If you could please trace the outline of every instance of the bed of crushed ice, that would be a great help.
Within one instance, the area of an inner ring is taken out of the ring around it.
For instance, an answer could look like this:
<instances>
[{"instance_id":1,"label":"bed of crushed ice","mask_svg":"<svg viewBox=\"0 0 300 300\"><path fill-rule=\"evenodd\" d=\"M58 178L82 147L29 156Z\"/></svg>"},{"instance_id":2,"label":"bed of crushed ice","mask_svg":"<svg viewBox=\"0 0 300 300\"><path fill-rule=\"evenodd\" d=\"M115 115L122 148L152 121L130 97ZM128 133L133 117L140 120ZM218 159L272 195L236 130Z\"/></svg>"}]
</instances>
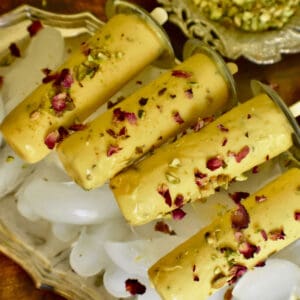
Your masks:
<instances>
[{"instance_id":1,"label":"bed of crushed ice","mask_svg":"<svg viewBox=\"0 0 300 300\"><path fill-rule=\"evenodd\" d=\"M69 243L71 250L69 262L74 271L80 276L87 277L104 271L103 281L106 289L117 298L131 296L124 286L127 278L135 278L146 287L146 293L137 297L141 300L161 299L151 287L147 278L147 269L158 259L191 235L210 222L213 218L221 215L234 205L227 192L220 191L206 201L194 203L184 208L186 215L180 222L171 219L163 220L173 234L164 233L155 229L156 221L143 226L132 228L123 219L108 185L89 192L84 191L67 177L54 152L41 162L27 167L12 151L1 137L0 165L0 197L12 192L16 193L19 213L32 221L43 219L52 223L52 231L58 239ZM64 56L64 41L59 32L52 28L44 28L35 35L26 49L22 50L22 58L16 58L9 67L0 67L0 76L4 78L0 96L0 120L19 102L39 84L44 75L41 70L45 68L54 69L60 65ZM232 293L233 299L246 300L276 300L299 299L300 293L300 240L267 260L265 267L256 269L245 274L235 286ZM262 166L258 174L250 174L248 180L232 184L229 190L253 192L280 173L279 165L271 161ZM137 77L133 80L114 97L124 96L140 86L140 81L145 83L163 71L150 67ZM228 287L225 287L208 299L221 300Z\"/></svg>"}]
</instances>

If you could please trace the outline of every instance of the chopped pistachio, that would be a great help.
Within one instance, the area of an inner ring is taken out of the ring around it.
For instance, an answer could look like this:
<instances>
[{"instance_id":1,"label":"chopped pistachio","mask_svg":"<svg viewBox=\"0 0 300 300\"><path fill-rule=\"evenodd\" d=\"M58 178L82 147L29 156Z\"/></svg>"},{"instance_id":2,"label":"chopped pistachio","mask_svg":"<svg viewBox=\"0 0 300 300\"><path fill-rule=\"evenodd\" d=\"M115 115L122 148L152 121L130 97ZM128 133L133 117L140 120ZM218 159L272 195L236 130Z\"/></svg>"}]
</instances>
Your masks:
<instances>
[{"instance_id":1,"label":"chopped pistachio","mask_svg":"<svg viewBox=\"0 0 300 300\"><path fill-rule=\"evenodd\" d=\"M13 162L15 158L14 157L14 156L9 155L8 157L7 155L6 162L8 163Z\"/></svg>"},{"instance_id":2,"label":"chopped pistachio","mask_svg":"<svg viewBox=\"0 0 300 300\"><path fill-rule=\"evenodd\" d=\"M170 173L166 173L165 176L168 182L174 184L176 184L180 183L180 179L172 174Z\"/></svg>"}]
</instances>

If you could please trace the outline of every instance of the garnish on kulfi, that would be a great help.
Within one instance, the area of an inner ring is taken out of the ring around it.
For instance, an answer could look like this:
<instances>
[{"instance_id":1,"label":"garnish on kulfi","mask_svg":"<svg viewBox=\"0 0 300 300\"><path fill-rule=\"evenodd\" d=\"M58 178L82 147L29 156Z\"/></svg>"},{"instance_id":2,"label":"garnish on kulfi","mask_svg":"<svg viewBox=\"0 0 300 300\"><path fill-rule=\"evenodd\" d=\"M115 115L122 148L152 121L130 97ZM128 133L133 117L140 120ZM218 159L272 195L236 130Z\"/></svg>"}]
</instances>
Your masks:
<instances>
[{"instance_id":1,"label":"garnish on kulfi","mask_svg":"<svg viewBox=\"0 0 300 300\"><path fill-rule=\"evenodd\" d=\"M83 121L100 106L104 103L130 79L146 66L161 56L165 49L165 38L138 15L131 14L116 14L97 33L86 42L82 44L79 50L74 52L60 68L55 71L45 70L45 77L42 84L34 91L7 116L1 126L1 130L7 142L21 158L31 163L37 162L46 156L52 148L52 143L47 143L50 137L57 136L55 143L61 140L58 132L60 127L68 128Z\"/></svg>"},{"instance_id":2,"label":"garnish on kulfi","mask_svg":"<svg viewBox=\"0 0 300 300\"><path fill-rule=\"evenodd\" d=\"M86 129L75 133L63 141L57 149L60 158L67 172L79 185L86 189L92 189L100 186L123 169L131 164L143 155L177 134L197 121L199 117L203 118L221 112L232 100L231 91L232 87L218 64L205 53L197 53L173 69L166 72L146 86L140 89L117 105L111 108L87 125Z\"/></svg>"},{"instance_id":3,"label":"garnish on kulfi","mask_svg":"<svg viewBox=\"0 0 300 300\"><path fill-rule=\"evenodd\" d=\"M179 208L186 203L212 195L218 187L226 188L231 181L239 177L245 172L289 149L293 144L292 134L293 130L288 120L278 106L265 94L261 94L234 108L206 126L198 132L189 133L171 144L164 145L155 151L153 155L141 161L118 174L110 182L111 187L123 215L130 224L139 225L170 214L174 210ZM175 200L179 194L182 199L180 206Z\"/></svg>"},{"instance_id":4,"label":"garnish on kulfi","mask_svg":"<svg viewBox=\"0 0 300 300\"><path fill-rule=\"evenodd\" d=\"M266 259L273 254L300 238L300 224L299 220L300 198L300 170L295 168L289 170L254 194L238 203L235 208L229 211L221 218L216 219L208 226L204 228L158 261L148 271L150 278L161 297L166 300L195 300L205 300L222 286L235 283L247 270L263 266ZM257 199L265 199L257 202Z\"/></svg>"}]
</instances>

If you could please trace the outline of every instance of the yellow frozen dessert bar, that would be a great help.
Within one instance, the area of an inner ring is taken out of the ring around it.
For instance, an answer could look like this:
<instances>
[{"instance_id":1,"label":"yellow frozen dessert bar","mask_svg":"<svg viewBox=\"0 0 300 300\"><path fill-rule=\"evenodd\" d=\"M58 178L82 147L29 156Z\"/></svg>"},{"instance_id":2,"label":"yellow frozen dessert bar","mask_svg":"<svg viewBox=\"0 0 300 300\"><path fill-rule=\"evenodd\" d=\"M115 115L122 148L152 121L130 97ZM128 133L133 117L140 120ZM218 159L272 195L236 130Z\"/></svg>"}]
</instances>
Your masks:
<instances>
[{"instance_id":1,"label":"yellow frozen dessert bar","mask_svg":"<svg viewBox=\"0 0 300 300\"><path fill-rule=\"evenodd\" d=\"M223 217L216 220L180 245L153 265L148 272L151 280L163 300L205 300L222 286L236 282L246 271L257 266L263 266L265 260L270 256L300 238L300 170L295 168L288 171L248 198L237 204L236 208L226 213Z\"/></svg>"},{"instance_id":2,"label":"yellow frozen dessert bar","mask_svg":"<svg viewBox=\"0 0 300 300\"><path fill-rule=\"evenodd\" d=\"M126 169L113 178L110 183L113 192L120 208L127 221L132 225L144 224L154 219L166 216L186 203L212 195L217 187L227 187L230 181L240 176L245 172L289 149L293 144L292 134L293 130L288 120L277 105L264 93L259 95L234 108L206 126L199 131L187 134L173 143L164 145L155 151L153 155Z\"/></svg>"},{"instance_id":3,"label":"yellow frozen dessert bar","mask_svg":"<svg viewBox=\"0 0 300 300\"><path fill-rule=\"evenodd\" d=\"M162 33L159 33L140 16L132 14L116 14L97 33L86 42L82 44L79 50L73 53L65 63L56 71L44 70L47 74L42 84L6 117L1 126L1 130L7 142L21 158L31 163L37 162L47 155L64 136L63 128L74 128L104 103L130 79L146 66L161 56L166 47L166 37L162 38Z\"/></svg>"},{"instance_id":4,"label":"yellow frozen dessert bar","mask_svg":"<svg viewBox=\"0 0 300 300\"><path fill-rule=\"evenodd\" d=\"M183 63L166 72L146 86L140 89L117 105L104 113L87 125L86 129L75 133L63 141L57 149L60 158L66 170L73 179L85 189L92 189L98 187L147 152L197 121L198 117L208 117L220 111L232 101L231 87L226 77L212 58L204 53L198 53L188 59Z\"/></svg>"}]
</instances>

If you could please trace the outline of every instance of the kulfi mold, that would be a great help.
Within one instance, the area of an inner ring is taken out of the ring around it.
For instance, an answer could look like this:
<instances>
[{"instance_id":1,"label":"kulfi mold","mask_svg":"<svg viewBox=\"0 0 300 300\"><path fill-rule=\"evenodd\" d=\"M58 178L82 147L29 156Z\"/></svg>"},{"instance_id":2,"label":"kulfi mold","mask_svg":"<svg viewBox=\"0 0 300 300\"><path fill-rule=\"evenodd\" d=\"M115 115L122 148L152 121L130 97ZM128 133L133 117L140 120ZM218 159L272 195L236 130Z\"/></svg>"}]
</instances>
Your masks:
<instances>
[{"instance_id":1,"label":"kulfi mold","mask_svg":"<svg viewBox=\"0 0 300 300\"><path fill-rule=\"evenodd\" d=\"M197 132L188 133L173 143L164 145L156 150L153 155L141 161L116 175L110 183L117 202L126 220L133 225L141 225L155 219L168 216L175 210L180 208L186 203L210 196L214 193L216 188L222 187L227 188L231 181L241 176L247 171L266 161L275 157L291 148L293 144L292 134L294 131L285 115L266 93L258 95L242 104L238 105ZM167 173L178 179L176 183L168 181ZM175 168L172 163L175 160L180 162Z\"/></svg>"},{"instance_id":2,"label":"kulfi mold","mask_svg":"<svg viewBox=\"0 0 300 300\"><path fill-rule=\"evenodd\" d=\"M262 266L267 258L300 238L300 223L299 212L300 194L299 190L300 184L300 169L292 168L252 195L238 203L235 208L229 211L220 218L215 219L211 224L205 227L193 236L156 262L148 271L150 279L163 300L205 300L223 286L234 284L244 273L256 267Z\"/></svg>"},{"instance_id":3,"label":"kulfi mold","mask_svg":"<svg viewBox=\"0 0 300 300\"><path fill-rule=\"evenodd\" d=\"M203 122L217 113L223 112L225 107L232 103L235 88L233 82L229 82L220 67L213 57L205 52L199 52L188 58L181 64L166 72L128 97L116 106L108 110L87 125L86 129L73 134L62 142L57 148L59 156L67 172L79 185L88 190L98 187L150 151L156 148L194 124ZM226 67L224 63L222 70Z\"/></svg>"},{"instance_id":4,"label":"kulfi mold","mask_svg":"<svg viewBox=\"0 0 300 300\"><path fill-rule=\"evenodd\" d=\"M153 30L159 38L161 42L164 46L164 50L162 54L154 61L154 64L162 68L171 68L174 64L174 51L169 38L167 34L159 22L159 21L152 17L147 11L140 7L136 5L126 1L120 0L107 0L105 8L106 15L110 18L117 14L134 14L140 17L147 23L149 27L153 29Z\"/></svg>"},{"instance_id":5,"label":"kulfi mold","mask_svg":"<svg viewBox=\"0 0 300 300\"><path fill-rule=\"evenodd\" d=\"M44 158L65 135L66 130L74 128L78 129L78 124L82 124L85 119L103 104L133 77L148 65L163 55L167 50L170 64L173 58L171 47L162 31L155 30L149 20L151 16L143 17L139 14L134 13L134 6L130 4L131 12L116 14L76 51L74 51L62 66L56 71L48 71L40 86L36 89L5 118L0 128L6 141L21 158L30 163L34 163Z\"/></svg>"}]
</instances>

